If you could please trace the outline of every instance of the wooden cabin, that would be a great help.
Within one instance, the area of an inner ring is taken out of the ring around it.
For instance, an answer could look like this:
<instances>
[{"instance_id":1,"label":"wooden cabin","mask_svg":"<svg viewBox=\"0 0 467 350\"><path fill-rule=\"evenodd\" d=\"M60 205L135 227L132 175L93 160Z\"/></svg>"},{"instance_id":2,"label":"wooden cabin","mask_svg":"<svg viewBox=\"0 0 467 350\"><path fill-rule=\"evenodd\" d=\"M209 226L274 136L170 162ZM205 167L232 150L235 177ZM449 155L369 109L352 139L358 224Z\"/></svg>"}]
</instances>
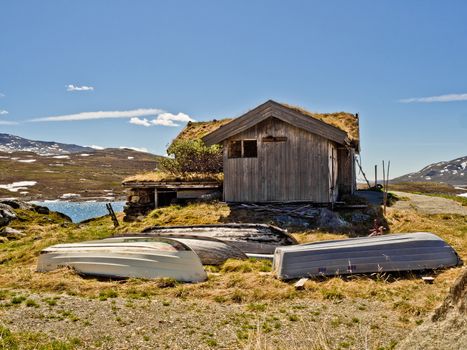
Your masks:
<instances>
[{"instance_id":1,"label":"wooden cabin","mask_svg":"<svg viewBox=\"0 0 467 350\"><path fill-rule=\"evenodd\" d=\"M222 144L224 174L223 195L225 202L269 202L300 201L318 203L334 203L341 195L354 193L356 186L355 154L359 152L358 127L358 116L347 113L322 114L312 113L297 107L290 106L270 100L239 117L231 120L205 135L202 139L207 145Z\"/></svg>"}]
</instances>

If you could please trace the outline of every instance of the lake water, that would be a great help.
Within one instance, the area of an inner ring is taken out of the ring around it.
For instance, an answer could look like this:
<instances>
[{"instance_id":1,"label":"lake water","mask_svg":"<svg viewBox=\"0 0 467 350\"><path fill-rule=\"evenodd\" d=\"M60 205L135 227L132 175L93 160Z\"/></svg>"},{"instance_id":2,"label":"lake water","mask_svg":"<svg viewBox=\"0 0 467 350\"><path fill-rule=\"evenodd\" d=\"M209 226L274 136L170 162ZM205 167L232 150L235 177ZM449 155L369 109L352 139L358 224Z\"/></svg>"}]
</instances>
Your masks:
<instances>
[{"instance_id":1,"label":"lake water","mask_svg":"<svg viewBox=\"0 0 467 350\"><path fill-rule=\"evenodd\" d=\"M105 206L106 202L79 202L57 201L33 201L31 203L49 208L50 210L60 212L70 217L75 223L85 220L109 214ZM113 209L116 213L118 212L122 212L124 207L125 203L124 201L118 201L116 202L111 202Z\"/></svg>"}]
</instances>

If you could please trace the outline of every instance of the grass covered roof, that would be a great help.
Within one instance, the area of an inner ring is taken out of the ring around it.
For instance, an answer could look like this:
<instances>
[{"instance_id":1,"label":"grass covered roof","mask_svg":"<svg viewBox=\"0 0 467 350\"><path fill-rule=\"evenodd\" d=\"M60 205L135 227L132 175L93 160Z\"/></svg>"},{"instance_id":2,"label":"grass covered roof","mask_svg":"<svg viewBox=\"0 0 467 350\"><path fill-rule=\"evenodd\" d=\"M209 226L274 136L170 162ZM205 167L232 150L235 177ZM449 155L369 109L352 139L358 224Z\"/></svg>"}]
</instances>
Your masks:
<instances>
[{"instance_id":1,"label":"grass covered roof","mask_svg":"<svg viewBox=\"0 0 467 350\"><path fill-rule=\"evenodd\" d=\"M280 103L283 106L292 110L297 111L304 115L317 119L325 123L335 127L347 133L349 140L358 146L359 140L359 121L356 115L346 112L324 113L319 113L311 112L301 107ZM189 122L187 125L174 140L189 140L200 139L206 135L233 120L232 118L200 122Z\"/></svg>"}]
</instances>

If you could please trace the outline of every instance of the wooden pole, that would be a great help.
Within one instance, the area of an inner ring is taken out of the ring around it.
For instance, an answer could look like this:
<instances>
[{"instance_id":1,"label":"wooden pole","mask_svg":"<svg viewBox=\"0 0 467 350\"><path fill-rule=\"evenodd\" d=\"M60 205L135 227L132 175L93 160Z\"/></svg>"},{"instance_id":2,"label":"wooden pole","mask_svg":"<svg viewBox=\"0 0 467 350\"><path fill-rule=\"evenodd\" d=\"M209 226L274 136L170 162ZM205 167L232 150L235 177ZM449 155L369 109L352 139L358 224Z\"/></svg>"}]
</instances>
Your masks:
<instances>
[{"instance_id":1,"label":"wooden pole","mask_svg":"<svg viewBox=\"0 0 467 350\"><path fill-rule=\"evenodd\" d=\"M375 165L375 179L374 186L376 190L377 184L377 165Z\"/></svg>"},{"instance_id":2,"label":"wooden pole","mask_svg":"<svg viewBox=\"0 0 467 350\"><path fill-rule=\"evenodd\" d=\"M388 162L386 178L386 183L385 187L386 193L386 203L388 199L388 191L389 177L390 163L390 159Z\"/></svg>"}]
</instances>

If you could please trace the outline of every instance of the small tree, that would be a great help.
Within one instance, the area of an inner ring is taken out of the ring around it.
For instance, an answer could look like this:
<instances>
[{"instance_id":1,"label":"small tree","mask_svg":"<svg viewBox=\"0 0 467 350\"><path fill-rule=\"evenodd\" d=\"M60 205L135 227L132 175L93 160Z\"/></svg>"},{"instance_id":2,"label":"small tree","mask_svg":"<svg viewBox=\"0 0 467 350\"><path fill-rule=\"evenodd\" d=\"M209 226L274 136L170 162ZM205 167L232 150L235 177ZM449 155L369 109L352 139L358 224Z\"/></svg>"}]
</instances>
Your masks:
<instances>
[{"instance_id":1,"label":"small tree","mask_svg":"<svg viewBox=\"0 0 467 350\"><path fill-rule=\"evenodd\" d=\"M218 145L206 146L202 140L197 139L195 140L177 140L172 143L167 150L167 152L170 158L164 158L158 163L162 171L174 174L199 173L218 173L223 171L222 147Z\"/></svg>"}]
</instances>

